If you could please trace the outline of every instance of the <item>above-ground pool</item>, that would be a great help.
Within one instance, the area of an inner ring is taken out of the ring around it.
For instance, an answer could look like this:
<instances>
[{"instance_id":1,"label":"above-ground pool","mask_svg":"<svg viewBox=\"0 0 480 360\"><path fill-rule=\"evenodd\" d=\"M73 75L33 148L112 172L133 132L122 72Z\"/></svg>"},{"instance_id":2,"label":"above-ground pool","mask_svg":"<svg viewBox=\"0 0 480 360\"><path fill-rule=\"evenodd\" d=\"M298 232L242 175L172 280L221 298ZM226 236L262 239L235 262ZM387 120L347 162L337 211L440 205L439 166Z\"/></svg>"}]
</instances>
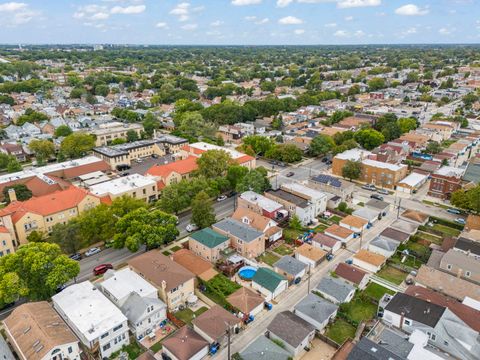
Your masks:
<instances>
[{"instance_id":1,"label":"above-ground pool","mask_svg":"<svg viewBox=\"0 0 480 360\"><path fill-rule=\"evenodd\" d=\"M250 266L244 266L239 270L238 275L239 275L241 279L249 281L252 280L252 279L257 271L257 268Z\"/></svg>"}]
</instances>

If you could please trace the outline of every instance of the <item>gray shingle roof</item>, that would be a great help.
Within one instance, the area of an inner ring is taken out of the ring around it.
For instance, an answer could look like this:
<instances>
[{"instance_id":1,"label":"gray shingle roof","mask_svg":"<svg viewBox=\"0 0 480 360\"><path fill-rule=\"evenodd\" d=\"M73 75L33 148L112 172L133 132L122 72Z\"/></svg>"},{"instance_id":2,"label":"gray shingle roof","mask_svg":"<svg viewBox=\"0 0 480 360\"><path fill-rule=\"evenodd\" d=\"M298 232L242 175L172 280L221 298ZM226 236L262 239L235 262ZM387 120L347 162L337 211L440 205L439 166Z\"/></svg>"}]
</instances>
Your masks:
<instances>
[{"instance_id":1,"label":"gray shingle roof","mask_svg":"<svg viewBox=\"0 0 480 360\"><path fill-rule=\"evenodd\" d=\"M356 290L354 286L345 282L343 279L336 278L329 276L325 276L320 282L315 289L322 293L326 294L336 299L340 302L343 303L352 290Z\"/></svg>"},{"instance_id":2,"label":"gray shingle roof","mask_svg":"<svg viewBox=\"0 0 480 360\"><path fill-rule=\"evenodd\" d=\"M384 201L379 200L375 199L372 199L365 203L365 206L376 210L382 211L388 208L389 208L390 204Z\"/></svg>"},{"instance_id":3,"label":"gray shingle roof","mask_svg":"<svg viewBox=\"0 0 480 360\"><path fill-rule=\"evenodd\" d=\"M291 357L290 353L264 336L262 335L245 348L240 354L241 358L244 360L287 360Z\"/></svg>"},{"instance_id":4,"label":"gray shingle roof","mask_svg":"<svg viewBox=\"0 0 480 360\"><path fill-rule=\"evenodd\" d=\"M166 308L166 305L160 299L143 297L134 292L132 292L129 296L125 302L121 307L121 309L124 314L130 322L135 323L142 320L143 316L146 311L147 307L148 307L153 305L155 309L162 308Z\"/></svg>"},{"instance_id":5,"label":"gray shingle roof","mask_svg":"<svg viewBox=\"0 0 480 360\"><path fill-rule=\"evenodd\" d=\"M393 240L389 239L379 236L370 242L370 245L374 246L378 248L383 249L387 251L395 251L399 245L399 243Z\"/></svg>"},{"instance_id":6,"label":"gray shingle roof","mask_svg":"<svg viewBox=\"0 0 480 360\"><path fill-rule=\"evenodd\" d=\"M298 274L302 271L308 266L304 263L288 255L283 256L283 257L273 264L274 268L278 268L286 273L294 276Z\"/></svg>"},{"instance_id":7,"label":"gray shingle roof","mask_svg":"<svg viewBox=\"0 0 480 360\"><path fill-rule=\"evenodd\" d=\"M352 350L348 356L347 360L401 360L403 359L393 353L372 341L364 337L356 345Z\"/></svg>"},{"instance_id":8,"label":"gray shingle roof","mask_svg":"<svg viewBox=\"0 0 480 360\"><path fill-rule=\"evenodd\" d=\"M229 218L220 221L213 225L214 228L217 228L236 237L248 243L254 240L263 235L263 233L243 223L236 220Z\"/></svg>"},{"instance_id":9,"label":"gray shingle roof","mask_svg":"<svg viewBox=\"0 0 480 360\"><path fill-rule=\"evenodd\" d=\"M277 314L276 316L268 326L267 329L278 337L283 341L295 348L301 344L305 338L309 336L315 329L311 324L289 311L284 311Z\"/></svg>"},{"instance_id":10,"label":"gray shingle roof","mask_svg":"<svg viewBox=\"0 0 480 360\"><path fill-rule=\"evenodd\" d=\"M298 303L294 308L296 312L300 312L313 319L318 322L322 323L330 317L338 308L338 306L314 294L309 294Z\"/></svg>"}]
</instances>

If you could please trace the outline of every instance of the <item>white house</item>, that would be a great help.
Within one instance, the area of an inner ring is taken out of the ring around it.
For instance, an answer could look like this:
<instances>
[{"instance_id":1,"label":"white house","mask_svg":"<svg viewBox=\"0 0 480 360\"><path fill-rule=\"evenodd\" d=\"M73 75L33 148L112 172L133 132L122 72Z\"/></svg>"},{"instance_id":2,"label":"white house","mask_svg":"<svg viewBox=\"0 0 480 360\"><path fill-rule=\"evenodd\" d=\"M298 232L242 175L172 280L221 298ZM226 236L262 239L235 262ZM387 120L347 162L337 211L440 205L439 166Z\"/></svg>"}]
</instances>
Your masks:
<instances>
[{"instance_id":1,"label":"white house","mask_svg":"<svg viewBox=\"0 0 480 360\"><path fill-rule=\"evenodd\" d=\"M108 270L104 277L104 281L98 285L101 290L115 305L121 309L124 315L128 318L130 329L135 336L139 340L154 332L166 318L166 314L167 308L165 303L159 299L157 289L136 273L128 268L117 271Z\"/></svg>"},{"instance_id":2,"label":"white house","mask_svg":"<svg viewBox=\"0 0 480 360\"><path fill-rule=\"evenodd\" d=\"M281 275L273 271L268 268L259 268L252 279L252 285L253 289L258 290L264 297L267 302L277 297L288 288L288 280Z\"/></svg>"},{"instance_id":3,"label":"white house","mask_svg":"<svg viewBox=\"0 0 480 360\"><path fill-rule=\"evenodd\" d=\"M314 208L314 212L315 216L321 215L326 211L328 198L326 193L322 192L301 184L293 182L288 184L282 184L281 187L284 190L306 199L310 201Z\"/></svg>"},{"instance_id":4,"label":"white house","mask_svg":"<svg viewBox=\"0 0 480 360\"><path fill-rule=\"evenodd\" d=\"M53 307L70 327L85 346L89 349L94 352L98 349L101 358L108 357L114 352L129 344L129 333L127 319L117 307L113 304L89 281L80 283L69 286L61 292L52 297Z\"/></svg>"}]
</instances>

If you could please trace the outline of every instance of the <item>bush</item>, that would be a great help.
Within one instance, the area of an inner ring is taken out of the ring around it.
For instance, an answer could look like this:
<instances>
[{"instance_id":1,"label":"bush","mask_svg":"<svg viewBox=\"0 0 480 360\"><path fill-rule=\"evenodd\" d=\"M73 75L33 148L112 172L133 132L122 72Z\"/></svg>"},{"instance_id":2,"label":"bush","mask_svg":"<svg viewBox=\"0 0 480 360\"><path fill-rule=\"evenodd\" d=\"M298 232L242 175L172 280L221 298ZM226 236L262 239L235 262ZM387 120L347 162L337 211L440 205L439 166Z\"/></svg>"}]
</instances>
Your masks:
<instances>
[{"instance_id":1,"label":"bush","mask_svg":"<svg viewBox=\"0 0 480 360\"><path fill-rule=\"evenodd\" d=\"M463 230L464 228L464 226L448 220L441 218L433 217L433 216L429 218L434 221L438 224L440 224L449 227L454 228L459 230Z\"/></svg>"}]
</instances>

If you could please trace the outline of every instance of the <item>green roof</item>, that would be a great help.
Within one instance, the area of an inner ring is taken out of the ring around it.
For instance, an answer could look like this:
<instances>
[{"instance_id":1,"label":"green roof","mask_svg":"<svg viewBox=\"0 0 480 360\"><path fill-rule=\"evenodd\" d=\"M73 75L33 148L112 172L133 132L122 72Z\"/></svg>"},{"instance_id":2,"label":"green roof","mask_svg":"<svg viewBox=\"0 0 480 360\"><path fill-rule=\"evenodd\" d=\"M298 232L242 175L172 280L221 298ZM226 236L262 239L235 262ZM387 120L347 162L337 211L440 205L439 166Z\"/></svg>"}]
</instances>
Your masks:
<instances>
[{"instance_id":1,"label":"green roof","mask_svg":"<svg viewBox=\"0 0 480 360\"><path fill-rule=\"evenodd\" d=\"M259 268L252 279L256 283L267 289L272 292L277 288L281 281L286 280L283 276L267 268Z\"/></svg>"},{"instance_id":2,"label":"green roof","mask_svg":"<svg viewBox=\"0 0 480 360\"><path fill-rule=\"evenodd\" d=\"M191 238L201 243L201 244L210 248L214 248L223 243L229 240L229 238L216 232L210 228L205 228L190 235Z\"/></svg>"}]
</instances>

